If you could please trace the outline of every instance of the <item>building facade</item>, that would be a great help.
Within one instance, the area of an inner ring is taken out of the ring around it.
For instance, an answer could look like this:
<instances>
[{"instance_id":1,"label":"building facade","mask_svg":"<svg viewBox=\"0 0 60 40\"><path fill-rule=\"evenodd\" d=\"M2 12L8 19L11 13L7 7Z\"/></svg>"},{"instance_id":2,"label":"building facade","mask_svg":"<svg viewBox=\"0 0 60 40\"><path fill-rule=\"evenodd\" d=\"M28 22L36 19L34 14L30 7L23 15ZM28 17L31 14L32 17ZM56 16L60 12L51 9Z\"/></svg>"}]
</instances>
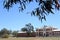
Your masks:
<instances>
[{"instance_id":1,"label":"building facade","mask_svg":"<svg viewBox=\"0 0 60 40\"><path fill-rule=\"evenodd\" d=\"M50 26L45 26L42 28L37 28L35 32L34 32L29 35L25 32L21 32L17 34L17 37L34 37L39 36L39 37L43 36L47 37L56 36L60 36L60 30L59 30L56 28L54 28Z\"/></svg>"},{"instance_id":2,"label":"building facade","mask_svg":"<svg viewBox=\"0 0 60 40\"><path fill-rule=\"evenodd\" d=\"M58 29L56 28L51 27L45 26L44 27L39 29L40 28L36 29L36 36L60 36L60 30L56 30Z\"/></svg>"},{"instance_id":3,"label":"building facade","mask_svg":"<svg viewBox=\"0 0 60 40\"><path fill-rule=\"evenodd\" d=\"M25 32L19 32L17 35L17 37L36 37L36 36L35 32L30 33L29 35Z\"/></svg>"}]
</instances>

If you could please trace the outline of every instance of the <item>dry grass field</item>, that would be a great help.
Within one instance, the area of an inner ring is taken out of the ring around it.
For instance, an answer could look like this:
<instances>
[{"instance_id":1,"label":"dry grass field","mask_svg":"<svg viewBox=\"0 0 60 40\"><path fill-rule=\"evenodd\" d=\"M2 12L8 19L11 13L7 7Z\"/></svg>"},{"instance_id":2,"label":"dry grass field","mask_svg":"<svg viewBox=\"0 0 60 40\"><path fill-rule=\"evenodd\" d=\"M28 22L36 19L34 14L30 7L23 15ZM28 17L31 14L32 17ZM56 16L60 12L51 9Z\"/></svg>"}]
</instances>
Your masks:
<instances>
[{"instance_id":1,"label":"dry grass field","mask_svg":"<svg viewBox=\"0 0 60 40\"><path fill-rule=\"evenodd\" d=\"M0 40L60 40L60 37L43 37L45 38L41 37L22 37L14 38L16 37L11 37L9 38L0 38Z\"/></svg>"}]
</instances>

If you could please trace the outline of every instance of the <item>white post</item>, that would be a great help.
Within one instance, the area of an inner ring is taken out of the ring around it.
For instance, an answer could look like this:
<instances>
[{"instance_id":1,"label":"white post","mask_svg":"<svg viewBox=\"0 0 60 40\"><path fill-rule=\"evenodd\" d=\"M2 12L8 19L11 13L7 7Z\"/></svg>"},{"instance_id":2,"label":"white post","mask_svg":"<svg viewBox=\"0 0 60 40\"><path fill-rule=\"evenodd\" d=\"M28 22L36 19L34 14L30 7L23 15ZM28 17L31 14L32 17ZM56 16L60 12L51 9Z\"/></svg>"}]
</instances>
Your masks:
<instances>
[{"instance_id":1,"label":"white post","mask_svg":"<svg viewBox=\"0 0 60 40\"><path fill-rule=\"evenodd\" d=\"M39 28L38 30L38 38L39 36Z\"/></svg>"},{"instance_id":2,"label":"white post","mask_svg":"<svg viewBox=\"0 0 60 40\"><path fill-rule=\"evenodd\" d=\"M47 37L46 36L46 27L48 26L44 26L43 29L43 36Z\"/></svg>"}]
</instances>

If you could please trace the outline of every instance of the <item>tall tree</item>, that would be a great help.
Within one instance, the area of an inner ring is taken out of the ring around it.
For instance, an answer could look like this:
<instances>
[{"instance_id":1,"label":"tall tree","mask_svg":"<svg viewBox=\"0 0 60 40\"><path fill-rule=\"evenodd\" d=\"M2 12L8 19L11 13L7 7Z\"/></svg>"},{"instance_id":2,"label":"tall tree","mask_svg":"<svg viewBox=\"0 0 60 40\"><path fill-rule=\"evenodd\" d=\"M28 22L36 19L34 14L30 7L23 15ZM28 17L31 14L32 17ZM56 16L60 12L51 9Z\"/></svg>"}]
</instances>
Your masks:
<instances>
[{"instance_id":1,"label":"tall tree","mask_svg":"<svg viewBox=\"0 0 60 40\"><path fill-rule=\"evenodd\" d=\"M0 30L0 37L9 37L9 34L11 34L11 30L9 30L5 28L4 28Z\"/></svg>"},{"instance_id":2,"label":"tall tree","mask_svg":"<svg viewBox=\"0 0 60 40\"><path fill-rule=\"evenodd\" d=\"M20 30L24 32L27 31L27 27L26 29L25 27Z\"/></svg>"},{"instance_id":3,"label":"tall tree","mask_svg":"<svg viewBox=\"0 0 60 40\"><path fill-rule=\"evenodd\" d=\"M34 28L32 24L31 23L27 23L29 24L26 24L24 28L20 29L23 31L26 31L29 36L33 31L34 33Z\"/></svg>"},{"instance_id":4,"label":"tall tree","mask_svg":"<svg viewBox=\"0 0 60 40\"><path fill-rule=\"evenodd\" d=\"M1 28L0 35L6 34L10 34L11 32L12 31L5 29L7 28L3 28L2 30Z\"/></svg>"},{"instance_id":5,"label":"tall tree","mask_svg":"<svg viewBox=\"0 0 60 40\"><path fill-rule=\"evenodd\" d=\"M39 6L36 8L34 9L36 10L32 10L31 15L37 16L42 22L42 19L46 20L46 15L50 14L51 13L55 14L54 13L52 10L56 9L55 8L59 10L60 5L59 2L60 0L9 0L4 0L3 5L4 3L4 8L8 9L9 10L13 5L18 3L20 6L19 5L19 10L22 11L26 8L26 4L31 3L29 2L33 2L36 1L34 2L38 3Z\"/></svg>"},{"instance_id":6,"label":"tall tree","mask_svg":"<svg viewBox=\"0 0 60 40\"><path fill-rule=\"evenodd\" d=\"M18 31L13 31L12 34L14 37L18 37L17 36Z\"/></svg>"}]
</instances>

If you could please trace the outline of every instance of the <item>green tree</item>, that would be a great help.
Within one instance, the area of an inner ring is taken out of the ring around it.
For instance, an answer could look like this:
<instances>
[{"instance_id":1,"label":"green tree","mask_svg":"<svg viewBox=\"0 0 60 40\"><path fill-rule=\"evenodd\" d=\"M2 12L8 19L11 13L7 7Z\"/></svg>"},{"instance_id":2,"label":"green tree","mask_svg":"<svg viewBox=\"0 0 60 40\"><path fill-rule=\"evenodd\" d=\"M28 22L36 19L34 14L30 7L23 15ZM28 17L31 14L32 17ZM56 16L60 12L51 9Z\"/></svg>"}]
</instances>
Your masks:
<instances>
[{"instance_id":1,"label":"green tree","mask_svg":"<svg viewBox=\"0 0 60 40\"><path fill-rule=\"evenodd\" d=\"M1 36L1 30L0 32L0 38Z\"/></svg>"},{"instance_id":2,"label":"green tree","mask_svg":"<svg viewBox=\"0 0 60 40\"><path fill-rule=\"evenodd\" d=\"M24 32L27 31L27 27L26 29L25 27L20 30Z\"/></svg>"},{"instance_id":3,"label":"green tree","mask_svg":"<svg viewBox=\"0 0 60 40\"><path fill-rule=\"evenodd\" d=\"M17 36L18 31L13 31L12 34L14 37L18 37Z\"/></svg>"},{"instance_id":4,"label":"green tree","mask_svg":"<svg viewBox=\"0 0 60 40\"><path fill-rule=\"evenodd\" d=\"M6 30L8 29L5 28L1 29L0 33L0 37L4 38L8 38L9 36L10 33L11 35L11 30Z\"/></svg>"},{"instance_id":5,"label":"green tree","mask_svg":"<svg viewBox=\"0 0 60 40\"><path fill-rule=\"evenodd\" d=\"M29 36L33 31L34 33L34 28L32 24L31 23L27 23L29 24L26 24L24 28L20 29L23 31L26 31Z\"/></svg>"},{"instance_id":6,"label":"green tree","mask_svg":"<svg viewBox=\"0 0 60 40\"><path fill-rule=\"evenodd\" d=\"M19 9L21 11L23 11L26 7L27 4L33 2L34 2L38 3L38 7L33 10L32 9L31 15L37 16L42 22L42 19L46 20L46 15L50 14L51 13L55 14L54 13L52 10L56 9L55 8L59 10L60 7L59 0L4 0L3 5L5 6L3 7L9 10L13 5L18 3L19 6L20 4Z\"/></svg>"},{"instance_id":7,"label":"green tree","mask_svg":"<svg viewBox=\"0 0 60 40\"><path fill-rule=\"evenodd\" d=\"M12 31L5 29L7 28L3 28L2 30L1 28L0 35L6 34L10 34L11 32Z\"/></svg>"}]
</instances>

